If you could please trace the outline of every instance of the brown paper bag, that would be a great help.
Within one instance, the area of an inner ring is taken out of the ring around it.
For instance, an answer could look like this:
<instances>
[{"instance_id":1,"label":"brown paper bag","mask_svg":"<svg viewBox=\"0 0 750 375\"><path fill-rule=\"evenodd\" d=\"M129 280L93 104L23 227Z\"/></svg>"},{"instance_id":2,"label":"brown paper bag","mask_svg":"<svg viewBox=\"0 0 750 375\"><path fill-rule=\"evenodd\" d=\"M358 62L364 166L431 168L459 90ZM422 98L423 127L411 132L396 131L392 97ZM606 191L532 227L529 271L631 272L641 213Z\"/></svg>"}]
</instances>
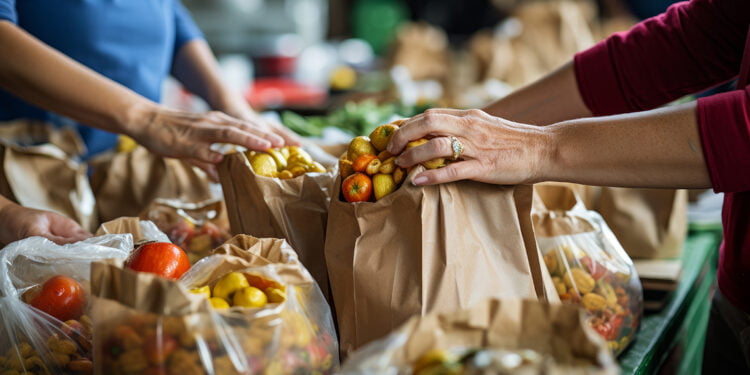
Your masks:
<instances>
[{"instance_id":1,"label":"brown paper bag","mask_svg":"<svg viewBox=\"0 0 750 375\"><path fill-rule=\"evenodd\" d=\"M86 165L76 161L77 157L84 152L85 146L73 129L56 129L45 123L24 120L0 124L0 155L4 172L0 174L0 193L23 206L56 212L67 216L77 221L84 229L93 230L98 223L94 197L86 175Z\"/></svg>"},{"instance_id":2,"label":"brown paper bag","mask_svg":"<svg viewBox=\"0 0 750 375\"><path fill-rule=\"evenodd\" d=\"M98 210L100 221L108 221L123 216L137 216L151 203L158 198L166 198L177 199L188 202L198 202L212 198L207 177L191 165L181 160L164 158L154 155L141 146L132 151L125 153L112 153L100 156L90 162L93 172L91 179L91 185L98 204Z\"/></svg>"},{"instance_id":3,"label":"brown paper bag","mask_svg":"<svg viewBox=\"0 0 750 375\"><path fill-rule=\"evenodd\" d=\"M133 243L136 247L142 243L154 241L163 242L170 242L166 235L152 222L140 219L136 217L123 217L101 224L94 236L99 236L107 234L131 234L133 238Z\"/></svg>"},{"instance_id":4,"label":"brown paper bag","mask_svg":"<svg viewBox=\"0 0 750 375\"><path fill-rule=\"evenodd\" d=\"M341 373L350 375L357 374L398 373L410 371L420 358L431 350L439 349L459 355L466 350L479 349L495 349L511 351L531 350L542 356L542 361L534 370L527 368L518 368L519 373L572 374L618 374L619 369L603 341L585 323L578 309L572 306L552 304L529 300L504 300L490 299L468 309L445 313L412 318L395 332L383 339L373 343L356 352L343 367Z\"/></svg>"},{"instance_id":5,"label":"brown paper bag","mask_svg":"<svg viewBox=\"0 0 750 375\"><path fill-rule=\"evenodd\" d=\"M615 234L627 253L635 259L655 259L680 257L687 232L687 191L683 190L661 189L635 189L604 187L601 191L601 195L595 208L599 212Z\"/></svg>"},{"instance_id":6,"label":"brown paper bag","mask_svg":"<svg viewBox=\"0 0 750 375\"><path fill-rule=\"evenodd\" d=\"M323 250L325 239L327 217L333 180L332 172L326 173L310 173L289 179L282 179L260 176L255 174L245 154L239 152L225 156L219 167L219 173L226 202L231 229L233 234L248 234L259 237L285 238L297 252L301 261L319 284L324 294L328 297L328 281Z\"/></svg>"},{"instance_id":7,"label":"brown paper bag","mask_svg":"<svg viewBox=\"0 0 750 375\"><path fill-rule=\"evenodd\" d=\"M545 276L533 235L530 219L531 186L502 187L470 181L464 181L436 186L416 187L406 182L397 191L374 203L348 203L340 200L340 177L335 184L334 197L330 206L326 242L326 257L339 327L342 352L347 353L390 332L413 315L423 315L430 312L443 312L468 307L488 297L524 297L545 299L554 298L554 292L549 293L549 275Z\"/></svg>"},{"instance_id":8,"label":"brown paper bag","mask_svg":"<svg viewBox=\"0 0 750 375\"><path fill-rule=\"evenodd\" d=\"M643 308L643 291L634 265L600 215L586 208L574 188L568 185L536 185L532 217L538 245L544 256L544 261L560 298L564 302L582 305L589 316L587 322L608 341L609 348L616 354L621 353L633 339L639 326Z\"/></svg>"}]
</instances>

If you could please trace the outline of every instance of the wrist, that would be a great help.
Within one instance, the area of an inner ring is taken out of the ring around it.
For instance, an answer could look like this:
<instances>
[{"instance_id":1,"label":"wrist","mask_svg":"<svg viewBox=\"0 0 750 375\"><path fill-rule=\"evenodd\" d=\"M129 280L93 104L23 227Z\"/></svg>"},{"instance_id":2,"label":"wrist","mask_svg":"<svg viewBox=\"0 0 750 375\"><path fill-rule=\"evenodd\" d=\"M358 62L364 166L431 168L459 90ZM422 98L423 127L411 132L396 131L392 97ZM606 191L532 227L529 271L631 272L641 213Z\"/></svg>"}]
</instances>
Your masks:
<instances>
[{"instance_id":1,"label":"wrist","mask_svg":"<svg viewBox=\"0 0 750 375\"><path fill-rule=\"evenodd\" d=\"M117 120L120 125L121 133L135 139L139 139L142 134L146 131L145 129L152 123L158 112L159 105L146 99L141 100L136 100L125 107L124 111L119 115Z\"/></svg>"},{"instance_id":2,"label":"wrist","mask_svg":"<svg viewBox=\"0 0 750 375\"><path fill-rule=\"evenodd\" d=\"M564 135L563 128L559 126L551 125L553 126L540 127L540 142L538 142L537 159L533 173L534 183L549 181L560 181L562 176L560 172L564 167L562 162L561 151L562 139Z\"/></svg>"}]
</instances>

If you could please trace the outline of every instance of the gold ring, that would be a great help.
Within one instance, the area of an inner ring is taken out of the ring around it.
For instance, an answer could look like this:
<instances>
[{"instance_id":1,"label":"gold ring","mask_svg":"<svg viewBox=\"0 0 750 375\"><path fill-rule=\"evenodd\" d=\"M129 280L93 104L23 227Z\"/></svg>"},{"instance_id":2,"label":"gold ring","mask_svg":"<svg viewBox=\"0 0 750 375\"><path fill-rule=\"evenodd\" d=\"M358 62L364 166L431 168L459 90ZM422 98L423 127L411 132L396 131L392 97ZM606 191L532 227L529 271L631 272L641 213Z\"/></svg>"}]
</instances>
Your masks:
<instances>
[{"instance_id":1,"label":"gold ring","mask_svg":"<svg viewBox=\"0 0 750 375\"><path fill-rule=\"evenodd\" d=\"M452 156L452 160L454 160L454 161L459 159L464 150L464 146L463 145L455 136L451 136L450 138L451 142L451 147L453 152Z\"/></svg>"}]
</instances>

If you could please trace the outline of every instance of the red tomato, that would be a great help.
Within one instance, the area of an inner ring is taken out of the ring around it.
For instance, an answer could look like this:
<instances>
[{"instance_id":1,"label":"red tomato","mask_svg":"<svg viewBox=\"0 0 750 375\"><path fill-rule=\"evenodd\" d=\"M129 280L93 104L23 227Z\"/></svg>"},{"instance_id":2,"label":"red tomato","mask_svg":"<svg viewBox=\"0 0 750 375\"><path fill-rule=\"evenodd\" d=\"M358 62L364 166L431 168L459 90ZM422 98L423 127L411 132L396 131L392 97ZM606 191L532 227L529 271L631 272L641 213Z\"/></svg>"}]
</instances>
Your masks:
<instances>
[{"instance_id":1,"label":"red tomato","mask_svg":"<svg viewBox=\"0 0 750 375\"><path fill-rule=\"evenodd\" d=\"M66 276L59 275L51 278L43 284L39 293L30 301L30 305L52 316L61 321L65 321L73 319L78 319L82 315L86 300L85 292L82 286L74 279Z\"/></svg>"},{"instance_id":2,"label":"red tomato","mask_svg":"<svg viewBox=\"0 0 750 375\"><path fill-rule=\"evenodd\" d=\"M373 188L371 179L366 175L362 173L355 173L345 179L342 184L342 191L345 199L349 202L360 202L367 201L371 198Z\"/></svg>"},{"instance_id":3,"label":"red tomato","mask_svg":"<svg viewBox=\"0 0 750 375\"><path fill-rule=\"evenodd\" d=\"M179 279L190 267L190 263L186 254L179 246L169 243L150 242L140 246L132 253L125 263L125 267L135 271L153 273L169 279Z\"/></svg>"}]
</instances>

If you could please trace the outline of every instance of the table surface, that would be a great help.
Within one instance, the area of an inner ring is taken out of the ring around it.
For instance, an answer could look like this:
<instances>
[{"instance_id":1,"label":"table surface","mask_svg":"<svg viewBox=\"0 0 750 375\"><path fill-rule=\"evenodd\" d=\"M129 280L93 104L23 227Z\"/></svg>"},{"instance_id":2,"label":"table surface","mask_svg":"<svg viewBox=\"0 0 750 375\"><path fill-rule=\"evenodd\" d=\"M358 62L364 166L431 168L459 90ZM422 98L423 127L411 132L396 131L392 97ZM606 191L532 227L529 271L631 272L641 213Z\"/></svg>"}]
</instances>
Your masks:
<instances>
[{"instance_id":1,"label":"table surface","mask_svg":"<svg viewBox=\"0 0 750 375\"><path fill-rule=\"evenodd\" d=\"M707 274L711 262L717 251L722 236L715 231L697 231L690 234L686 240L682 257L683 267L681 279L670 300L660 312L645 315L642 321L640 330L629 348L619 358L622 374L650 374L655 372L665 360L667 356L691 306L696 300L699 289L706 289L708 285L713 284L713 274Z\"/></svg>"}]
</instances>

